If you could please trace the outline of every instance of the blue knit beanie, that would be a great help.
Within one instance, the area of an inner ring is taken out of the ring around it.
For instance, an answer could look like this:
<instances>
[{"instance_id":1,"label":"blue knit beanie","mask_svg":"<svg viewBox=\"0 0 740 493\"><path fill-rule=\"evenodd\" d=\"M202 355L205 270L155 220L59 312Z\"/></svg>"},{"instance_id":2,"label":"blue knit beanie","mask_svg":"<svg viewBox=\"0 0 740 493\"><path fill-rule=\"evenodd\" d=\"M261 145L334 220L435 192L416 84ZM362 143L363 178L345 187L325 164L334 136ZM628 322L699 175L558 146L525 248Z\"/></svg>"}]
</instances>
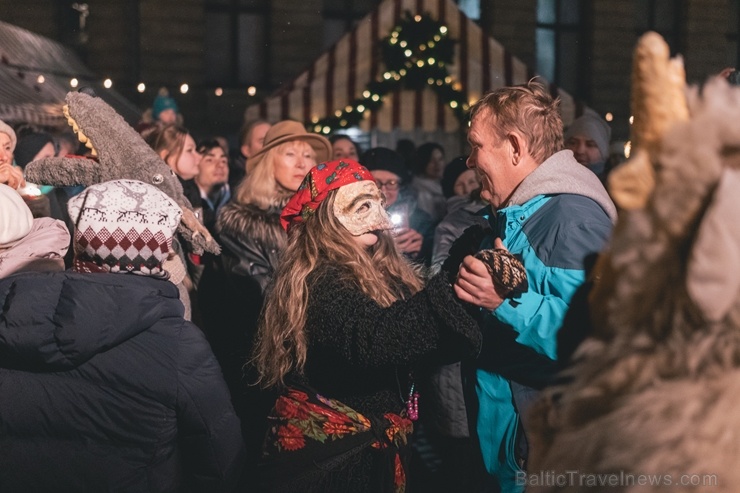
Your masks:
<instances>
[{"instance_id":1,"label":"blue knit beanie","mask_svg":"<svg viewBox=\"0 0 740 493\"><path fill-rule=\"evenodd\" d=\"M175 100L170 96L159 94L155 99L153 103L152 110L152 116L154 120L158 120L160 113L168 109L172 109L175 113L179 113L179 109L177 104Z\"/></svg>"}]
</instances>

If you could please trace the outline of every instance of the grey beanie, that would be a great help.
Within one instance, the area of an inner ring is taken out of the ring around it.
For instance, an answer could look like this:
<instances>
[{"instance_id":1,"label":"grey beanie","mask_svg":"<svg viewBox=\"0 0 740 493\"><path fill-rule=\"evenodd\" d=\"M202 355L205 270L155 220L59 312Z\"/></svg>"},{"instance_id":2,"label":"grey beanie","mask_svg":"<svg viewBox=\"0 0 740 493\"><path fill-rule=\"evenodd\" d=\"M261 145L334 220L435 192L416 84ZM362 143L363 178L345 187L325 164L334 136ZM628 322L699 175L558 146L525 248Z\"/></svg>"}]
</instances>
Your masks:
<instances>
[{"instance_id":1,"label":"grey beanie","mask_svg":"<svg viewBox=\"0 0 740 493\"><path fill-rule=\"evenodd\" d=\"M568 128L564 136L564 141L567 142L569 138L578 135L584 136L594 141L597 145L601 154L601 160L606 161L609 157L609 147L611 136L611 129L606 121L599 116L593 113L586 113L575 120Z\"/></svg>"}]
</instances>

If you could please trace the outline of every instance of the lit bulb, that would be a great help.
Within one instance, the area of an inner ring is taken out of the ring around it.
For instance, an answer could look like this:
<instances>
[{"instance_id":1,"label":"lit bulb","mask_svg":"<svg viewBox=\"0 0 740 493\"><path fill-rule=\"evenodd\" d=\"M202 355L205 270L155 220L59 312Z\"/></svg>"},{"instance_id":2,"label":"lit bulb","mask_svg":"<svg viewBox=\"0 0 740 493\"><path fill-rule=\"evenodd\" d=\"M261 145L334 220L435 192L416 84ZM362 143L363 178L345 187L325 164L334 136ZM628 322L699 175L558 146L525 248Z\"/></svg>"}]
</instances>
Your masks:
<instances>
[{"instance_id":1,"label":"lit bulb","mask_svg":"<svg viewBox=\"0 0 740 493\"><path fill-rule=\"evenodd\" d=\"M630 116L629 119L629 123L632 124L634 123L634 116Z\"/></svg>"},{"instance_id":2,"label":"lit bulb","mask_svg":"<svg viewBox=\"0 0 740 493\"><path fill-rule=\"evenodd\" d=\"M404 40L400 42L400 47L405 48L407 46L407 42Z\"/></svg>"},{"instance_id":3,"label":"lit bulb","mask_svg":"<svg viewBox=\"0 0 740 493\"><path fill-rule=\"evenodd\" d=\"M37 78L37 82L40 84L43 84L45 81L45 77L43 75L39 75Z\"/></svg>"},{"instance_id":4,"label":"lit bulb","mask_svg":"<svg viewBox=\"0 0 740 493\"><path fill-rule=\"evenodd\" d=\"M186 94L189 90L189 86L187 83L183 83L180 87L180 91L182 94Z\"/></svg>"},{"instance_id":5,"label":"lit bulb","mask_svg":"<svg viewBox=\"0 0 740 493\"><path fill-rule=\"evenodd\" d=\"M417 23L421 21L422 19L420 15L415 15L414 19Z\"/></svg>"},{"instance_id":6,"label":"lit bulb","mask_svg":"<svg viewBox=\"0 0 740 493\"><path fill-rule=\"evenodd\" d=\"M358 105L357 110L358 112L363 113L365 110L365 106L363 105Z\"/></svg>"},{"instance_id":7,"label":"lit bulb","mask_svg":"<svg viewBox=\"0 0 740 493\"><path fill-rule=\"evenodd\" d=\"M247 89L247 94L250 96L255 96L257 90L255 86L249 86Z\"/></svg>"},{"instance_id":8,"label":"lit bulb","mask_svg":"<svg viewBox=\"0 0 740 493\"><path fill-rule=\"evenodd\" d=\"M433 65L435 63L435 59L433 58L429 58L427 62L428 62L429 65Z\"/></svg>"},{"instance_id":9,"label":"lit bulb","mask_svg":"<svg viewBox=\"0 0 740 493\"><path fill-rule=\"evenodd\" d=\"M418 60L417 62L417 66L419 67L423 67L424 65L424 61L422 60Z\"/></svg>"},{"instance_id":10,"label":"lit bulb","mask_svg":"<svg viewBox=\"0 0 740 493\"><path fill-rule=\"evenodd\" d=\"M453 108L453 109L458 107L458 102L456 101L452 101L449 103L451 108Z\"/></svg>"},{"instance_id":11,"label":"lit bulb","mask_svg":"<svg viewBox=\"0 0 740 493\"><path fill-rule=\"evenodd\" d=\"M70 85L72 88L76 88L77 87L79 82L77 78L72 78L70 81Z\"/></svg>"},{"instance_id":12,"label":"lit bulb","mask_svg":"<svg viewBox=\"0 0 740 493\"><path fill-rule=\"evenodd\" d=\"M342 115L342 111L341 110L337 110L336 112L335 110L335 115L336 117L340 117Z\"/></svg>"},{"instance_id":13,"label":"lit bulb","mask_svg":"<svg viewBox=\"0 0 740 493\"><path fill-rule=\"evenodd\" d=\"M448 30L449 29L445 26L441 26L440 28L440 32L443 34L446 34Z\"/></svg>"},{"instance_id":14,"label":"lit bulb","mask_svg":"<svg viewBox=\"0 0 740 493\"><path fill-rule=\"evenodd\" d=\"M373 94L371 98L372 100L377 102L378 100L379 102L380 96L377 94Z\"/></svg>"},{"instance_id":15,"label":"lit bulb","mask_svg":"<svg viewBox=\"0 0 740 493\"><path fill-rule=\"evenodd\" d=\"M605 119L608 123L609 122L613 121L613 114L610 112L609 112L605 114Z\"/></svg>"},{"instance_id":16,"label":"lit bulb","mask_svg":"<svg viewBox=\"0 0 740 493\"><path fill-rule=\"evenodd\" d=\"M410 49L406 49L408 50L405 50L404 54L406 57L410 57L412 55L412 51Z\"/></svg>"},{"instance_id":17,"label":"lit bulb","mask_svg":"<svg viewBox=\"0 0 740 493\"><path fill-rule=\"evenodd\" d=\"M631 153L631 141L627 141L624 145L624 154L625 158L629 158Z\"/></svg>"},{"instance_id":18,"label":"lit bulb","mask_svg":"<svg viewBox=\"0 0 740 493\"><path fill-rule=\"evenodd\" d=\"M146 85L142 82L137 85L137 91L140 93L144 93L146 89Z\"/></svg>"},{"instance_id":19,"label":"lit bulb","mask_svg":"<svg viewBox=\"0 0 740 493\"><path fill-rule=\"evenodd\" d=\"M364 98L369 98L371 96L371 92L367 90L365 90L362 94Z\"/></svg>"},{"instance_id":20,"label":"lit bulb","mask_svg":"<svg viewBox=\"0 0 740 493\"><path fill-rule=\"evenodd\" d=\"M329 134L331 130L329 126L325 126L324 128L323 126L322 132L325 134Z\"/></svg>"},{"instance_id":21,"label":"lit bulb","mask_svg":"<svg viewBox=\"0 0 740 493\"><path fill-rule=\"evenodd\" d=\"M108 78L104 80L103 84L106 89L110 89L112 86L112 80L109 78Z\"/></svg>"},{"instance_id":22,"label":"lit bulb","mask_svg":"<svg viewBox=\"0 0 740 493\"><path fill-rule=\"evenodd\" d=\"M223 90L221 87L217 87L214 92L215 96L219 97L223 95Z\"/></svg>"}]
</instances>

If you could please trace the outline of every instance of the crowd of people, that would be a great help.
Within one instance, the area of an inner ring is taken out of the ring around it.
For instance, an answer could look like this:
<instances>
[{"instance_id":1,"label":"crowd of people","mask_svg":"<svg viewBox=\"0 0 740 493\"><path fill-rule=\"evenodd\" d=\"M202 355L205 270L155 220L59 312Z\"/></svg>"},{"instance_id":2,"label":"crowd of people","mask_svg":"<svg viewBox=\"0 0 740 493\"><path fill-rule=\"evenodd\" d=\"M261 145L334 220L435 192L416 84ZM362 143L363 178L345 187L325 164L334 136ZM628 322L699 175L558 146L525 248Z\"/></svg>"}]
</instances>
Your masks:
<instances>
[{"instance_id":1,"label":"crowd of people","mask_svg":"<svg viewBox=\"0 0 740 493\"><path fill-rule=\"evenodd\" d=\"M605 246L617 212L603 184L608 172L610 126L598 115L586 113L564 130L557 101L536 81L489 92L470 109L469 154L450 158L440 144L400 141L396 149L377 147L364 150L346 134L323 137L290 120L248 122L234 150L218 135L200 139L188 131L174 99L160 94L131 146L144 146L171 169L200 222L220 246L220 253L201 251L181 229L183 209L155 176L151 184L126 177L85 187L30 183L23 172L29 163L73 155L94 160L94 144L87 146L32 128L15 128L0 122L0 409L0 491L231 491L406 492L427 491L519 492L517 474L526 469L529 448L527 411L558 370L557 336L573 295L585 279L584 261ZM525 266L528 288L522 293L505 289L478 251L508 251Z\"/></svg>"}]
</instances>

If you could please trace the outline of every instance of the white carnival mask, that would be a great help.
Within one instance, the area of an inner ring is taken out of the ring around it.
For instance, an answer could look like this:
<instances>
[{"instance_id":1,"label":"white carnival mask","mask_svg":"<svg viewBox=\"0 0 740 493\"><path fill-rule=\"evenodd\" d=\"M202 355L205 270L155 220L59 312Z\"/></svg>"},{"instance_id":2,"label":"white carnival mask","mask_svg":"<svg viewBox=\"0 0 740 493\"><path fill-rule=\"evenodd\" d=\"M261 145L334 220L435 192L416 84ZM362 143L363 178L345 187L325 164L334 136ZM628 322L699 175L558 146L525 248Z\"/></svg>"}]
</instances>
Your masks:
<instances>
[{"instance_id":1,"label":"white carnival mask","mask_svg":"<svg viewBox=\"0 0 740 493\"><path fill-rule=\"evenodd\" d=\"M334 202L333 209L334 214L342 225L354 236L359 236L373 231L386 230L392 229L393 225L384 207L384 198L374 181L364 180L345 185L339 188Z\"/></svg>"}]
</instances>

